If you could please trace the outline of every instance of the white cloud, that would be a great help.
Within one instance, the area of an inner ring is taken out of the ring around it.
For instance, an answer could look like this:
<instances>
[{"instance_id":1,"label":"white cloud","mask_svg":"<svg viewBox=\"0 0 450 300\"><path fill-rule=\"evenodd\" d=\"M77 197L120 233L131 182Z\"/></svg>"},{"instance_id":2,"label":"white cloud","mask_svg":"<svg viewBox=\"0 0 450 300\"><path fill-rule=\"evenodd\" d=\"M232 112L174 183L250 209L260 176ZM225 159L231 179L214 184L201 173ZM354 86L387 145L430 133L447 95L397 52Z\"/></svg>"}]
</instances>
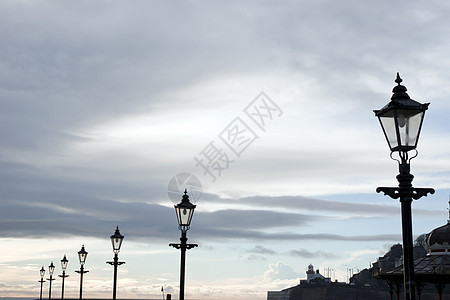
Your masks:
<instances>
[{"instance_id":1,"label":"white cloud","mask_svg":"<svg viewBox=\"0 0 450 300\"><path fill-rule=\"evenodd\" d=\"M270 282L272 281L279 280L290 280L294 279L299 278L299 274L291 267L280 262L277 263L269 265L269 270L267 270L264 274L264 280L266 280Z\"/></svg>"}]
</instances>

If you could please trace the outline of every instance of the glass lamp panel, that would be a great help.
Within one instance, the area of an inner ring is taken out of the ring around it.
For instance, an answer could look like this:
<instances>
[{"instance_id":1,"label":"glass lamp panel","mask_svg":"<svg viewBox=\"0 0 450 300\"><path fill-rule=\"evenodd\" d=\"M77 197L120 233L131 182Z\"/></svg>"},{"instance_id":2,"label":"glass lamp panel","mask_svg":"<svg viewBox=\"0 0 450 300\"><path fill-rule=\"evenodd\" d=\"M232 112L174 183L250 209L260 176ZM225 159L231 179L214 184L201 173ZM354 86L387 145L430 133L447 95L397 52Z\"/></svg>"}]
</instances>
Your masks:
<instances>
[{"instance_id":1,"label":"glass lamp panel","mask_svg":"<svg viewBox=\"0 0 450 300\"><path fill-rule=\"evenodd\" d=\"M68 261L65 254L64 257L61 261L61 266L63 270L66 270L68 263Z\"/></svg>"},{"instance_id":2,"label":"glass lamp panel","mask_svg":"<svg viewBox=\"0 0 450 300\"><path fill-rule=\"evenodd\" d=\"M120 250L123 239L123 237L119 237L111 236L111 239L113 250L118 252Z\"/></svg>"},{"instance_id":3,"label":"glass lamp panel","mask_svg":"<svg viewBox=\"0 0 450 300\"><path fill-rule=\"evenodd\" d=\"M120 234L120 231L118 226L117 226L114 234L110 236L111 241L112 243L113 251L117 254L120 250L121 245L124 238L124 236Z\"/></svg>"},{"instance_id":4,"label":"glass lamp panel","mask_svg":"<svg viewBox=\"0 0 450 300\"><path fill-rule=\"evenodd\" d=\"M176 210L178 222L179 226L190 226L191 220L194 212L194 208L189 208L178 206L175 207Z\"/></svg>"},{"instance_id":5,"label":"glass lamp panel","mask_svg":"<svg viewBox=\"0 0 450 300\"><path fill-rule=\"evenodd\" d=\"M43 278L45 274L45 268L44 270L43 265L40 271L40 275L42 279Z\"/></svg>"},{"instance_id":6,"label":"glass lamp panel","mask_svg":"<svg viewBox=\"0 0 450 300\"><path fill-rule=\"evenodd\" d=\"M424 113L423 111L412 110L398 109L397 112L397 119L400 144L406 151L416 148L420 132L421 124L423 119Z\"/></svg>"},{"instance_id":7,"label":"glass lamp panel","mask_svg":"<svg viewBox=\"0 0 450 300\"><path fill-rule=\"evenodd\" d=\"M393 151L397 149L399 145L396 124L395 119L392 111L390 112L379 116L379 120L383 130L385 136L391 151Z\"/></svg>"}]
</instances>

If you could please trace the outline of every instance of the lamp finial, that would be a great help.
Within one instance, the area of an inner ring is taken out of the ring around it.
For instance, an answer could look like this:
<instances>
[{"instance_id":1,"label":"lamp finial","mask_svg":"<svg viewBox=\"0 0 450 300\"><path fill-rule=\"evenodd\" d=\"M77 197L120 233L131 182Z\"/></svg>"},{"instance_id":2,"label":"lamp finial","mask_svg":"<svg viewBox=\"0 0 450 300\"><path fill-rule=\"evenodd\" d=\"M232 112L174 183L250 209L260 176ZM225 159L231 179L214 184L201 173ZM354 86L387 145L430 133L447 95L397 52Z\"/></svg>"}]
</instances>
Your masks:
<instances>
[{"instance_id":1,"label":"lamp finial","mask_svg":"<svg viewBox=\"0 0 450 300\"><path fill-rule=\"evenodd\" d=\"M402 81L403 81L400 77L399 72L397 72L397 76L395 81L399 86Z\"/></svg>"},{"instance_id":2,"label":"lamp finial","mask_svg":"<svg viewBox=\"0 0 450 300\"><path fill-rule=\"evenodd\" d=\"M399 72L397 72L397 76L395 81L397 84L398 85L394 87L392 91L393 93L391 100L396 101L401 101L399 102L405 101L410 99L409 95L405 92L407 92L407 88L405 86L401 85L402 80L403 81L400 77Z\"/></svg>"}]
</instances>

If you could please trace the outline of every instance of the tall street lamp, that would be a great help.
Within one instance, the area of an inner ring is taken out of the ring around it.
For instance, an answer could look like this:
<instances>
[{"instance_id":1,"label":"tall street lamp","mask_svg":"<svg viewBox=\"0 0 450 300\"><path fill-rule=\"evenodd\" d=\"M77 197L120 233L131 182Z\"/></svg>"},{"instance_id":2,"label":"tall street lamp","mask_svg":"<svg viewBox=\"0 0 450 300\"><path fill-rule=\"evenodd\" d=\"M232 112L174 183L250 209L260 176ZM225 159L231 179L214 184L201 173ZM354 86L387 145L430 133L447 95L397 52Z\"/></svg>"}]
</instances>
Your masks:
<instances>
[{"instance_id":1,"label":"tall street lamp","mask_svg":"<svg viewBox=\"0 0 450 300\"><path fill-rule=\"evenodd\" d=\"M414 274L413 241L412 228L411 205L413 199L417 200L429 193L433 194L435 189L429 188L413 188L412 181L414 177L410 172L410 161L419 154L416 149L424 117L425 111L428 109L429 103L422 104L409 98L406 87L400 84L402 80L397 72L397 77L395 81L398 85L393 88L393 94L389 103L380 110L374 110L375 114L378 118L391 152L391 158L399 163L399 173L396 177L399 183L399 187L378 187L375 191L384 193L394 199L399 199L401 204L403 251L404 287L404 294L406 300L415 299ZM413 156L409 157L409 151L414 150ZM398 158L393 157L397 151Z\"/></svg>"},{"instance_id":2,"label":"tall street lamp","mask_svg":"<svg viewBox=\"0 0 450 300\"><path fill-rule=\"evenodd\" d=\"M82 300L82 290L83 278L83 274L89 272L84 270L84 266L87 256L88 252L85 251L84 244L79 252L78 250L78 255L80 264L81 266L79 271L75 271L75 272L80 274L80 288L79 299Z\"/></svg>"},{"instance_id":3,"label":"tall street lamp","mask_svg":"<svg viewBox=\"0 0 450 300\"><path fill-rule=\"evenodd\" d=\"M180 278L180 291L179 300L184 300L185 274L185 256L186 250L199 246L196 244L187 244L187 238L186 233L189 229L192 218L196 205L192 204L189 200L189 196L187 194L187 190L185 190L180 203L174 206L176 213L178 221L179 228L181 232L181 237L180 239L181 243L172 243L168 245L181 250L181 255Z\"/></svg>"},{"instance_id":4,"label":"tall street lamp","mask_svg":"<svg viewBox=\"0 0 450 300\"><path fill-rule=\"evenodd\" d=\"M116 300L117 274L117 267L120 265L125 264L125 262L119 262L118 255L120 251L121 245L124 238L124 236L120 234L119 227L117 226L114 234L110 236L110 237L112 244L114 255L114 261L105 262L114 266L113 289L113 300Z\"/></svg>"},{"instance_id":5,"label":"tall street lamp","mask_svg":"<svg viewBox=\"0 0 450 300\"><path fill-rule=\"evenodd\" d=\"M49 272L50 278L46 279L49 280L49 300L51 299L51 289L52 281L56 279L52 278L53 272L54 274L55 266L54 267L53 262L51 262L51 264L49 266Z\"/></svg>"},{"instance_id":6,"label":"tall street lamp","mask_svg":"<svg viewBox=\"0 0 450 300\"><path fill-rule=\"evenodd\" d=\"M62 278L62 284L61 299L63 300L64 298L64 286L65 278L70 276L68 275L66 275L65 272L68 264L68 260L67 259L65 254L62 260L61 259L62 275L57 275Z\"/></svg>"},{"instance_id":7,"label":"tall street lamp","mask_svg":"<svg viewBox=\"0 0 450 300\"><path fill-rule=\"evenodd\" d=\"M40 275L41 279L37 282L40 282L41 283L40 288L40 298L38 299L42 300L42 295L43 283L45 282L44 278L45 274L45 270L42 265L42 267L40 271Z\"/></svg>"}]
</instances>

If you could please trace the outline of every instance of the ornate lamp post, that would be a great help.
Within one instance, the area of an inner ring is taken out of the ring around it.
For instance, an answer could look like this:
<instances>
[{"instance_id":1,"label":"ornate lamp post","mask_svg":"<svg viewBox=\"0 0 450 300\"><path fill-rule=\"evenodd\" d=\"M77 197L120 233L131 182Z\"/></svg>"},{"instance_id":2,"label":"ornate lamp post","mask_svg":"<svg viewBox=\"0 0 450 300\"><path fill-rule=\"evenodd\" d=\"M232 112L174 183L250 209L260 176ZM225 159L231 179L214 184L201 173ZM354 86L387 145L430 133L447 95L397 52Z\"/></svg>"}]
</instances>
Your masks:
<instances>
[{"instance_id":1,"label":"ornate lamp post","mask_svg":"<svg viewBox=\"0 0 450 300\"><path fill-rule=\"evenodd\" d=\"M40 271L40 275L41 279L37 282L40 282L41 283L40 288L40 298L38 299L42 300L42 295L43 283L46 281L43 279L45 275L45 270L42 265L42 267Z\"/></svg>"},{"instance_id":2,"label":"ornate lamp post","mask_svg":"<svg viewBox=\"0 0 450 300\"><path fill-rule=\"evenodd\" d=\"M189 200L189 196L187 194L187 190L185 190L184 194L180 203L174 206L178 220L179 228L181 231L181 236L180 241L182 242L178 244L172 243L168 245L181 250L181 255L180 278L180 291L179 300L184 300L185 274L185 256L186 250L199 246L196 244L187 244L187 238L186 233L189 229L192 218L196 205L192 204Z\"/></svg>"},{"instance_id":3,"label":"ornate lamp post","mask_svg":"<svg viewBox=\"0 0 450 300\"><path fill-rule=\"evenodd\" d=\"M117 226L114 234L110 236L112 244L114 255L114 261L106 262L109 264L114 265L114 269L113 288L113 300L116 300L117 274L117 269L119 265L125 264L125 262L119 262L118 259L118 254L120 251L120 249L124 236L120 234L119 227Z\"/></svg>"},{"instance_id":4,"label":"ornate lamp post","mask_svg":"<svg viewBox=\"0 0 450 300\"><path fill-rule=\"evenodd\" d=\"M51 262L51 264L49 266L49 272L50 278L46 279L49 280L49 300L51 299L51 289L52 281L56 279L54 278L52 278L53 272L54 274L55 266L54 267L53 262Z\"/></svg>"},{"instance_id":5,"label":"ornate lamp post","mask_svg":"<svg viewBox=\"0 0 450 300\"><path fill-rule=\"evenodd\" d=\"M79 299L82 300L82 290L83 278L83 274L89 272L84 270L84 266L87 256L88 252L85 251L84 244L79 252L78 250L78 255L80 264L81 266L79 271L74 271L80 274L80 288Z\"/></svg>"},{"instance_id":6,"label":"ornate lamp post","mask_svg":"<svg viewBox=\"0 0 450 300\"><path fill-rule=\"evenodd\" d=\"M397 77L395 81L398 85L393 88L393 94L389 103L380 110L374 110L375 114L378 118L391 151L391 158L399 163L399 173L396 177L399 183L399 187L378 187L376 191L384 193L394 199L399 199L401 203L402 233L403 245L404 292L406 300L415 299L414 274L413 247L411 204L413 199L417 200L429 193L433 194L435 189L429 188L413 188L412 181L414 177L410 172L410 161L419 154L416 149L424 117L425 111L428 109L429 103L422 104L409 98L406 87L400 84L402 80L397 72ZM415 150L414 156L409 157L409 151ZM392 156L397 152L398 158Z\"/></svg>"},{"instance_id":7,"label":"ornate lamp post","mask_svg":"<svg viewBox=\"0 0 450 300\"><path fill-rule=\"evenodd\" d=\"M68 275L66 275L65 272L68 264L68 260L67 259L65 254L62 260L61 259L61 263L62 271L63 271L62 275L57 275L62 278L62 284L61 299L63 300L64 298L64 286L65 278L70 276Z\"/></svg>"}]
</instances>

